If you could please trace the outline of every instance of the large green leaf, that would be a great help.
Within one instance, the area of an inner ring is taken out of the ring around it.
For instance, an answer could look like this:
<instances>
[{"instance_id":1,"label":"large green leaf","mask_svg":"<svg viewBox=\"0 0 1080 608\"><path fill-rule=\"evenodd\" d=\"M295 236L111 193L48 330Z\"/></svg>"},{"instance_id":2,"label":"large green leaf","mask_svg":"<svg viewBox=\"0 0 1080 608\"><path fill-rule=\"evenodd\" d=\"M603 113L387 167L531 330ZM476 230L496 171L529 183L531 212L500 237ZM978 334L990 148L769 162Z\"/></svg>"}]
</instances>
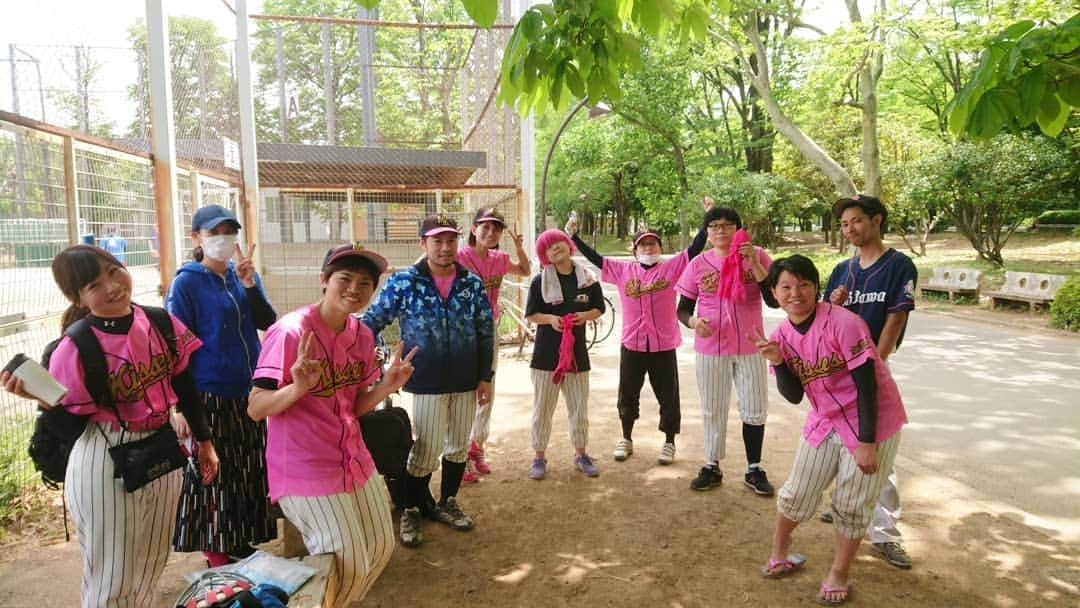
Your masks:
<instances>
[{"instance_id":1,"label":"large green leaf","mask_svg":"<svg viewBox=\"0 0 1080 608\"><path fill-rule=\"evenodd\" d=\"M1071 109L1068 104L1061 103L1055 95L1045 95L1040 105L1038 115L1036 120L1041 130L1048 136L1055 137L1061 132L1070 113Z\"/></svg>"},{"instance_id":2,"label":"large green leaf","mask_svg":"<svg viewBox=\"0 0 1080 608\"><path fill-rule=\"evenodd\" d=\"M498 0L461 0L468 14L476 23L482 27L489 27L493 25L498 15Z\"/></svg>"},{"instance_id":3,"label":"large green leaf","mask_svg":"<svg viewBox=\"0 0 1080 608\"><path fill-rule=\"evenodd\" d=\"M1046 71L1042 65L1029 72L1019 79L1017 89L1019 96L1019 110L1017 118L1020 124L1030 124L1035 118L1046 90Z\"/></svg>"}]
</instances>

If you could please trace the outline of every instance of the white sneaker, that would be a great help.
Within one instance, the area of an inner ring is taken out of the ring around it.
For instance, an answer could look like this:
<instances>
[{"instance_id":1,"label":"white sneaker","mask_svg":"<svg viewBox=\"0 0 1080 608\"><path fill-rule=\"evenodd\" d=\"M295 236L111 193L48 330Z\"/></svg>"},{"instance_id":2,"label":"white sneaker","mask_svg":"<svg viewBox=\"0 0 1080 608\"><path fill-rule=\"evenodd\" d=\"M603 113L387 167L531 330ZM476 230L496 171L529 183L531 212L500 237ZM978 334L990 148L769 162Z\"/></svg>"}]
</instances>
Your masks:
<instances>
[{"instance_id":1,"label":"white sneaker","mask_svg":"<svg viewBox=\"0 0 1080 608\"><path fill-rule=\"evenodd\" d=\"M676 451L676 447L674 443L665 443L662 448L657 460L658 464L663 465L669 465L673 463Z\"/></svg>"},{"instance_id":2,"label":"white sneaker","mask_svg":"<svg viewBox=\"0 0 1080 608\"><path fill-rule=\"evenodd\" d=\"M616 461L625 461L633 452L633 445L631 441L624 438L620 438L617 443L613 453L613 456Z\"/></svg>"}]
</instances>

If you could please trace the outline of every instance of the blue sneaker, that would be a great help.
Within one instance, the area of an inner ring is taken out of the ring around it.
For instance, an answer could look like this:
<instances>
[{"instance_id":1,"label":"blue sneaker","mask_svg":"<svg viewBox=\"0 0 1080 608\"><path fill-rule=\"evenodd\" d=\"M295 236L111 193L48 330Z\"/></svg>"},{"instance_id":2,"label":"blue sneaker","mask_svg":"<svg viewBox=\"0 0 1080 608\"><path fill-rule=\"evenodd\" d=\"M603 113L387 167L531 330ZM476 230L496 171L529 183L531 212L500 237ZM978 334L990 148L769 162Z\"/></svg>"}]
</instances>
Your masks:
<instances>
[{"instance_id":1,"label":"blue sneaker","mask_svg":"<svg viewBox=\"0 0 1080 608\"><path fill-rule=\"evenodd\" d=\"M547 460L541 457L536 457L533 462L529 472L529 477L534 480L539 480L543 479L546 473L546 468Z\"/></svg>"},{"instance_id":2,"label":"blue sneaker","mask_svg":"<svg viewBox=\"0 0 1080 608\"><path fill-rule=\"evenodd\" d=\"M599 475L598 469L595 465L593 459L586 454L582 454L574 457L574 463L577 469L589 477L595 477Z\"/></svg>"}]
</instances>

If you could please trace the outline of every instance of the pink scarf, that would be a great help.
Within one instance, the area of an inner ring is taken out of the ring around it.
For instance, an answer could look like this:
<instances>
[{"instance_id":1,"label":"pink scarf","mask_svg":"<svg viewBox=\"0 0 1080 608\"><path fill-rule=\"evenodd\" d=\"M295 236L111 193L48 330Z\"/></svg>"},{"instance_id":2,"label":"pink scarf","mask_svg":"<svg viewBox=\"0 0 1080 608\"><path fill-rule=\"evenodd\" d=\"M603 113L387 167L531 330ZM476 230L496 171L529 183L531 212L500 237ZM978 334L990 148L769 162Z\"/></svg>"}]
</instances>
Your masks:
<instances>
[{"instance_id":1,"label":"pink scarf","mask_svg":"<svg viewBox=\"0 0 1080 608\"><path fill-rule=\"evenodd\" d=\"M741 263L742 257L737 251L741 244L750 242L751 240L747 232L739 228L734 234L731 241L728 254L723 260L721 264L717 295L722 299L744 300L746 296L742 279Z\"/></svg>"},{"instance_id":2,"label":"pink scarf","mask_svg":"<svg viewBox=\"0 0 1080 608\"><path fill-rule=\"evenodd\" d=\"M553 377L553 382L558 385L567 373L577 372L578 368L574 353L574 347L575 341L573 328L574 318L574 314L567 314L562 317L561 323L562 327L562 333L559 351L559 359Z\"/></svg>"}]
</instances>

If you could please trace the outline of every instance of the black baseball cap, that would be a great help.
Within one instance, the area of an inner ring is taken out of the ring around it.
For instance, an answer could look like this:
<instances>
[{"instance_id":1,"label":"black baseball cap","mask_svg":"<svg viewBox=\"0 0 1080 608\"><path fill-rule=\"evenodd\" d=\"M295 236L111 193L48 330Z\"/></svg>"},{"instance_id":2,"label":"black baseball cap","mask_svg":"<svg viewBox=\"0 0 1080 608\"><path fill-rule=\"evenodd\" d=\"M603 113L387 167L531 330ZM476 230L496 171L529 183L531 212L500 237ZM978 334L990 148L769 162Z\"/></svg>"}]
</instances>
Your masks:
<instances>
[{"instance_id":1,"label":"black baseball cap","mask_svg":"<svg viewBox=\"0 0 1080 608\"><path fill-rule=\"evenodd\" d=\"M357 243L345 244L331 249L327 252L322 265L322 272L325 274L330 265L344 258L352 257L356 257L364 259L371 263L380 275L384 272L388 266L388 262L384 257L369 249L367 249Z\"/></svg>"},{"instance_id":2,"label":"black baseball cap","mask_svg":"<svg viewBox=\"0 0 1080 608\"><path fill-rule=\"evenodd\" d=\"M197 232L203 229L211 230L223 222L231 222L239 230L241 226L236 217L231 211L224 207L219 205L210 205L201 208L196 211L192 218L192 232Z\"/></svg>"},{"instance_id":3,"label":"black baseball cap","mask_svg":"<svg viewBox=\"0 0 1080 608\"><path fill-rule=\"evenodd\" d=\"M473 224L475 225L486 222L498 223L500 226L505 227L506 223L503 214L498 211L493 207L483 207L479 209L474 217Z\"/></svg>"},{"instance_id":4,"label":"black baseball cap","mask_svg":"<svg viewBox=\"0 0 1080 608\"><path fill-rule=\"evenodd\" d=\"M461 235L457 222L452 217L442 214L433 214L424 218L419 233L421 237L427 237L446 232L451 232Z\"/></svg>"}]
</instances>

